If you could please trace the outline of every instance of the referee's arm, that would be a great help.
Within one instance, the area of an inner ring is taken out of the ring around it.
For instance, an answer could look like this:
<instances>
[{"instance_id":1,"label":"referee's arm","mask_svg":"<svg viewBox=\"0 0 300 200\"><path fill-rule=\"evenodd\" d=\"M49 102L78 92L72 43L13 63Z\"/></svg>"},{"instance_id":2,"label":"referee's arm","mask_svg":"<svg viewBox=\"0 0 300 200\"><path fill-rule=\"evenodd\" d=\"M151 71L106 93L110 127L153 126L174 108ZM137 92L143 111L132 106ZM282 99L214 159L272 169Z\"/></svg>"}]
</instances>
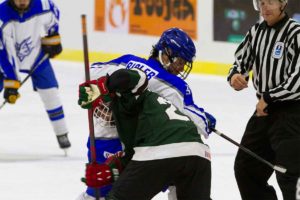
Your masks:
<instances>
[{"instance_id":1,"label":"referee's arm","mask_svg":"<svg viewBox=\"0 0 300 200\"><path fill-rule=\"evenodd\" d=\"M249 30L241 44L238 47L235 53L235 61L232 68L230 70L227 79L230 85L236 90L240 90L245 88L248 87L249 72L252 68L253 62L253 58L251 55L252 50L251 43L253 37L252 36L258 26L258 24L254 26Z\"/></svg>"}]
</instances>

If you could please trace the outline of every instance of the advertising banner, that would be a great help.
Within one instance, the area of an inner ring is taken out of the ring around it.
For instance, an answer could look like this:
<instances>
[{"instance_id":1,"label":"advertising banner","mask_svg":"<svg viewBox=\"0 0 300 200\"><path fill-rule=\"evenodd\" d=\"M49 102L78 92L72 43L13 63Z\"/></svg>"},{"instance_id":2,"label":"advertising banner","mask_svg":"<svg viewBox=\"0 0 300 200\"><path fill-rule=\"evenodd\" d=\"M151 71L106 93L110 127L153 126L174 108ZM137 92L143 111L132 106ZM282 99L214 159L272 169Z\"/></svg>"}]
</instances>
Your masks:
<instances>
[{"instance_id":1,"label":"advertising banner","mask_svg":"<svg viewBox=\"0 0 300 200\"><path fill-rule=\"evenodd\" d=\"M259 20L259 13L253 9L253 5L251 0L214 0L214 20L213 18L214 26L214 40L219 41L223 41L234 42L239 43L250 28L253 25Z\"/></svg>"},{"instance_id":2,"label":"advertising banner","mask_svg":"<svg viewBox=\"0 0 300 200\"><path fill-rule=\"evenodd\" d=\"M186 31L192 38L197 39L197 0L139 0L130 0L130 13L129 32L132 33L148 35L154 35L159 36L165 30L172 27L178 27Z\"/></svg>"},{"instance_id":3,"label":"advertising banner","mask_svg":"<svg viewBox=\"0 0 300 200\"><path fill-rule=\"evenodd\" d=\"M94 23L95 30L102 31L106 30L105 29L105 1L103 0L95 0L95 19L94 17L95 25Z\"/></svg>"},{"instance_id":4,"label":"advertising banner","mask_svg":"<svg viewBox=\"0 0 300 200\"><path fill-rule=\"evenodd\" d=\"M239 43L243 38L250 27L260 20L259 12L255 11L251 0L214 0L214 41L220 41L235 42ZM288 15L300 23L300 0L289 0L286 9Z\"/></svg>"},{"instance_id":5,"label":"advertising banner","mask_svg":"<svg viewBox=\"0 0 300 200\"><path fill-rule=\"evenodd\" d=\"M197 39L197 0L95 0L95 30L109 32L140 34L158 36L165 30L172 27L179 27L188 33L193 39Z\"/></svg>"},{"instance_id":6,"label":"advertising banner","mask_svg":"<svg viewBox=\"0 0 300 200\"><path fill-rule=\"evenodd\" d=\"M110 32L124 33L128 33L128 28L129 12L128 7L129 9L129 1L127 0L95 0L95 30Z\"/></svg>"}]
</instances>

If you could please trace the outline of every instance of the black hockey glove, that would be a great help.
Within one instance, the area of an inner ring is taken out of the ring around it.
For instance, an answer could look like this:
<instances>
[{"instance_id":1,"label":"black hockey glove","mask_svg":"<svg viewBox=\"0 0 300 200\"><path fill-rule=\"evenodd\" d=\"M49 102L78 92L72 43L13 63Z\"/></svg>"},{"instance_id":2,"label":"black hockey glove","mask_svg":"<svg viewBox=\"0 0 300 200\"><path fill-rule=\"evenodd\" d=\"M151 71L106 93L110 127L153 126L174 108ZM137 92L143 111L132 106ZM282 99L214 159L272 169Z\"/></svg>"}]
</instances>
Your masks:
<instances>
[{"instance_id":1,"label":"black hockey glove","mask_svg":"<svg viewBox=\"0 0 300 200\"><path fill-rule=\"evenodd\" d=\"M55 34L47 36L42 38L41 43L42 41L42 50L47 54L49 54L49 57L52 58L53 58L62 52L62 48L60 35L57 33L55 33Z\"/></svg>"},{"instance_id":2,"label":"black hockey glove","mask_svg":"<svg viewBox=\"0 0 300 200\"><path fill-rule=\"evenodd\" d=\"M7 102L11 104L15 104L16 101L20 96L19 92L18 94L18 89L20 86L20 82L16 80L4 80L4 89L5 87L4 94L4 98Z\"/></svg>"}]
</instances>

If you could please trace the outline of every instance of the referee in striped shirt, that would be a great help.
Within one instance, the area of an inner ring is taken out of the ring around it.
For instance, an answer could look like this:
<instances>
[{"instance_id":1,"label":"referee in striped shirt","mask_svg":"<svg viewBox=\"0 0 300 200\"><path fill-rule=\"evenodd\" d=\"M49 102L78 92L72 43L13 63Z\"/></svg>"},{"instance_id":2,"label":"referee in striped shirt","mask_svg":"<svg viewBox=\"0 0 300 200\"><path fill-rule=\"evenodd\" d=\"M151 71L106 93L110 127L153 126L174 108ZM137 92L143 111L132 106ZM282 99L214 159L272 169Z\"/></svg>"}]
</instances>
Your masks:
<instances>
[{"instance_id":1,"label":"referee in striped shirt","mask_svg":"<svg viewBox=\"0 0 300 200\"><path fill-rule=\"evenodd\" d=\"M247 147L251 150L272 163L283 166L288 170L286 174L276 173L277 180L285 200L295 200L296 188L297 180L300 175L300 24L291 19L284 10L288 4L288 0L253 0L254 8L257 9L264 20L252 26L242 42L238 47L235 54L235 61L228 76L228 81L231 87L238 91L248 87L249 72L252 71L253 75L252 79L258 101L255 112L251 117L248 123L242 139L241 144ZM261 163L239 150L236 157L234 167L236 180L243 200L276 200L277 198L274 188L267 183L274 170L266 165Z\"/></svg>"}]
</instances>

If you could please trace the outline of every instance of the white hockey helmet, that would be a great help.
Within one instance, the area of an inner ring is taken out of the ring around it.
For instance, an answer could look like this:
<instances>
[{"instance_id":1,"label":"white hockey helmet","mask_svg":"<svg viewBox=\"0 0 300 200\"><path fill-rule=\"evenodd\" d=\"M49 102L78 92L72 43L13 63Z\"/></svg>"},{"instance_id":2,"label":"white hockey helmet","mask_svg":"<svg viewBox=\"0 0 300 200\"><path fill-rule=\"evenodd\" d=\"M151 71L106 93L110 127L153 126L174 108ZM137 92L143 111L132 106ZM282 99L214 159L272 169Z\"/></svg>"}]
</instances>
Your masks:
<instances>
[{"instance_id":1,"label":"white hockey helmet","mask_svg":"<svg viewBox=\"0 0 300 200\"><path fill-rule=\"evenodd\" d=\"M259 1L261 0L253 0L253 4L254 8L256 11L260 11L259 5ZM288 2L288 0L267 0L270 1L279 1L279 2L287 4Z\"/></svg>"}]
</instances>

